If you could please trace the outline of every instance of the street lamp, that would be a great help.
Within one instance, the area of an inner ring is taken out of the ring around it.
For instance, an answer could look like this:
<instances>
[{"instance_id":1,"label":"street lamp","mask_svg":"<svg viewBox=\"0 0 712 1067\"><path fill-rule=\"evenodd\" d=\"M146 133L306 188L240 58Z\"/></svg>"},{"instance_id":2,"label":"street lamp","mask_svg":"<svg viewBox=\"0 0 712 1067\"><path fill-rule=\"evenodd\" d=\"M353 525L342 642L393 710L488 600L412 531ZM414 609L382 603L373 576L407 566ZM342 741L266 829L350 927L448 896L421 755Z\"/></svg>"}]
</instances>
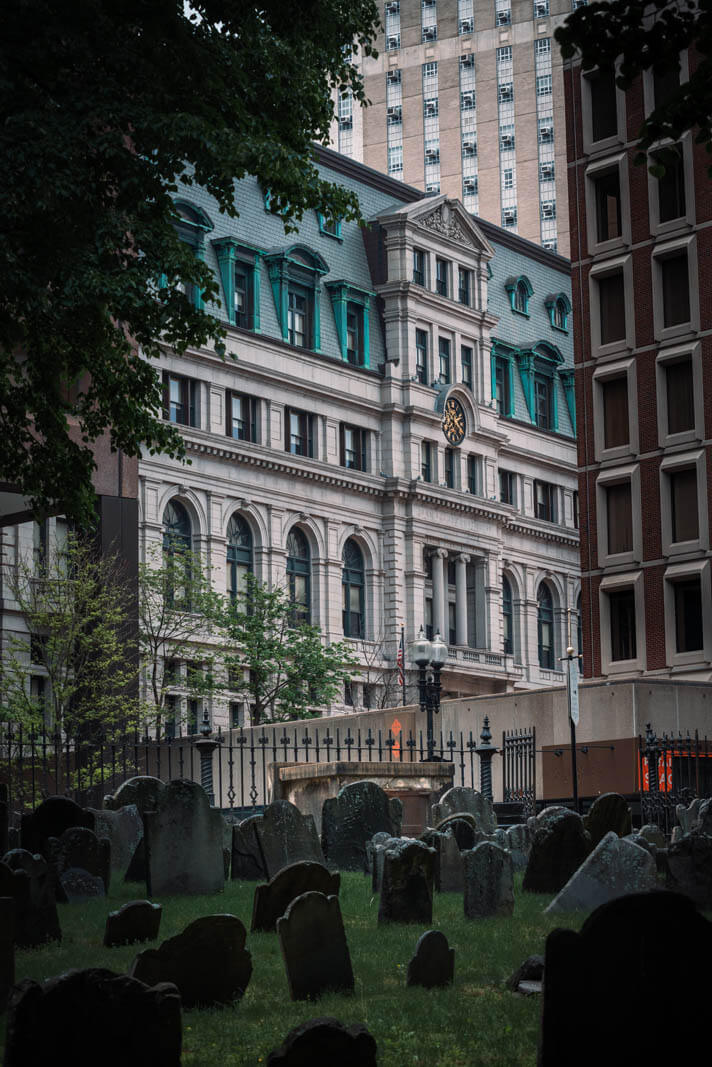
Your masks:
<instances>
[{"instance_id":1,"label":"street lamp","mask_svg":"<svg viewBox=\"0 0 712 1067\"><path fill-rule=\"evenodd\" d=\"M428 640L421 625L418 637L411 647L412 659L419 671L419 702L421 712L425 711L427 718L427 761L431 762L440 760L434 754L433 713L439 713L441 688L440 673L447 660L448 650L438 631L432 642ZM432 667L432 674L426 673L428 667Z\"/></svg>"}]
</instances>

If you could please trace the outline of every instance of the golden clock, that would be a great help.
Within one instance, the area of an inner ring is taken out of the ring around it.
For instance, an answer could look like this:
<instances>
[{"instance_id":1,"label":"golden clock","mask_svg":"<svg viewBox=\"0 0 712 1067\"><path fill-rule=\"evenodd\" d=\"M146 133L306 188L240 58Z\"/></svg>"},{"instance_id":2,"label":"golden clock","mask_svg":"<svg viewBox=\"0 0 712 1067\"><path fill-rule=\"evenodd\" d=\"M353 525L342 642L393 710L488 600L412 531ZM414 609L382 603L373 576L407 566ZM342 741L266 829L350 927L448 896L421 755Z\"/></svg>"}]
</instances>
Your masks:
<instances>
[{"instance_id":1,"label":"golden clock","mask_svg":"<svg viewBox=\"0 0 712 1067\"><path fill-rule=\"evenodd\" d=\"M459 445L465 437L466 429L466 420L464 411L459 401L454 398L451 398L446 401L442 422L441 424L444 435L448 442L454 445Z\"/></svg>"}]
</instances>

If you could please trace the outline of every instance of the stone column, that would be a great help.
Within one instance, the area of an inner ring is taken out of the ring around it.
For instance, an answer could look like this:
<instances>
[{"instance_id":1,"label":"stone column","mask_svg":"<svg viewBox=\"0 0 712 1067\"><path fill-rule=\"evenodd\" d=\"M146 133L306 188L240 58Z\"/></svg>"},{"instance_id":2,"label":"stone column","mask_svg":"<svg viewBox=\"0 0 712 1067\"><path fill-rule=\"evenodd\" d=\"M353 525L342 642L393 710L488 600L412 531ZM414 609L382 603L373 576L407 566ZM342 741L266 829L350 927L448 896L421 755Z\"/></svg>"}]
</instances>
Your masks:
<instances>
[{"instance_id":1,"label":"stone column","mask_svg":"<svg viewBox=\"0 0 712 1067\"><path fill-rule=\"evenodd\" d=\"M467 580L467 565L471 558L468 554L462 553L456 558L456 645L461 646L466 646L468 642Z\"/></svg>"},{"instance_id":2,"label":"stone column","mask_svg":"<svg viewBox=\"0 0 712 1067\"><path fill-rule=\"evenodd\" d=\"M444 638L446 622L445 607L445 587L444 562L448 556L445 549L437 549L432 553L433 613L433 630L434 634L438 632Z\"/></svg>"}]
</instances>

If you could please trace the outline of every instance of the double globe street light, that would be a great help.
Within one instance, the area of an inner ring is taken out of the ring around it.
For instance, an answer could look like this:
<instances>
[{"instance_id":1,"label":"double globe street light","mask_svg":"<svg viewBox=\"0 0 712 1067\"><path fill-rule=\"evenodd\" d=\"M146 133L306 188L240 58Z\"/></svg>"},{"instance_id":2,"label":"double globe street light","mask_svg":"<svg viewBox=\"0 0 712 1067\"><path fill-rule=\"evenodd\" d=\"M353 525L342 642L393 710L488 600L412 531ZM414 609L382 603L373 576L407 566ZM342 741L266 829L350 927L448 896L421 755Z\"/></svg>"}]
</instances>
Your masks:
<instances>
[{"instance_id":1,"label":"double globe street light","mask_svg":"<svg viewBox=\"0 0 712 1067\"><path fill-rule=\"evenodd\" d=\"M419 672L418 682L420 711L426 713L427 733L427 762L439 761L440 757L434 756L433 714L440 712L441 671L448 659L448 648L437 631L432 643L426 636L422 625L417 638L411 647L411 658L418 668Z\"/></svg>"}]
</instances>

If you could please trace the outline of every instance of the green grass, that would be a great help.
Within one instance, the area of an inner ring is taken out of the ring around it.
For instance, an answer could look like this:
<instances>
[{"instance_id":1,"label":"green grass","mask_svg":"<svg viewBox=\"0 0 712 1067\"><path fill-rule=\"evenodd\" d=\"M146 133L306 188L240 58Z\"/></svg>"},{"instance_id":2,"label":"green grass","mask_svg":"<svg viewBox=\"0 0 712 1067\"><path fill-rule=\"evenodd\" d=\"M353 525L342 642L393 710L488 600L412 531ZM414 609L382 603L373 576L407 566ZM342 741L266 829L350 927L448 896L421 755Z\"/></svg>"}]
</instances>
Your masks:
<instances>
[{"instance_id":1,"label":"green grass","mask_svg":"<svg viewBox=\"0 0 712 1067\"><path fill-rule=\"evenodd\" d=\"M331 994L314 1003L291 1003L276 934L248 934L254 973L244 999L232 1008L184 1012L183 1063L186 1067L253 1065L262 1063L292 1027L314 1016L332 1015L347 1023L364 1022L378 1042L380 1067L404 1067L411 1064L432 1067L465 1067L482 1064L510 1067L535 1064L541 999L519 997L503 989L503 982L528 954L543 951L546 934L556 926L580 927L583 916L550 918L541 913L550 898L521 893L521 876L517 877L514 915L511 919L464 920L460 894L435 894L432 928L443 930L455 952L455 984L446 990L405 989L406 968L418 937L427 927L412 925L377 926L378 898L371 895L369 877L342 873L341 904L356 982L355 996ZM63 944L16 953L16 981L26 977L42 980L72 968L98 966L121 972L127 969L140 946L106 950L102 944L106 912L137 896L136 888L117 883L108 899L59 906ZM209 897L164 898L160 941L179 932L193 919L206 914L233 913L250 928L254 884L229 882L224 893ZM4 1015L0 1035L4 1045Z\"/></svg>"}]
</instances>

